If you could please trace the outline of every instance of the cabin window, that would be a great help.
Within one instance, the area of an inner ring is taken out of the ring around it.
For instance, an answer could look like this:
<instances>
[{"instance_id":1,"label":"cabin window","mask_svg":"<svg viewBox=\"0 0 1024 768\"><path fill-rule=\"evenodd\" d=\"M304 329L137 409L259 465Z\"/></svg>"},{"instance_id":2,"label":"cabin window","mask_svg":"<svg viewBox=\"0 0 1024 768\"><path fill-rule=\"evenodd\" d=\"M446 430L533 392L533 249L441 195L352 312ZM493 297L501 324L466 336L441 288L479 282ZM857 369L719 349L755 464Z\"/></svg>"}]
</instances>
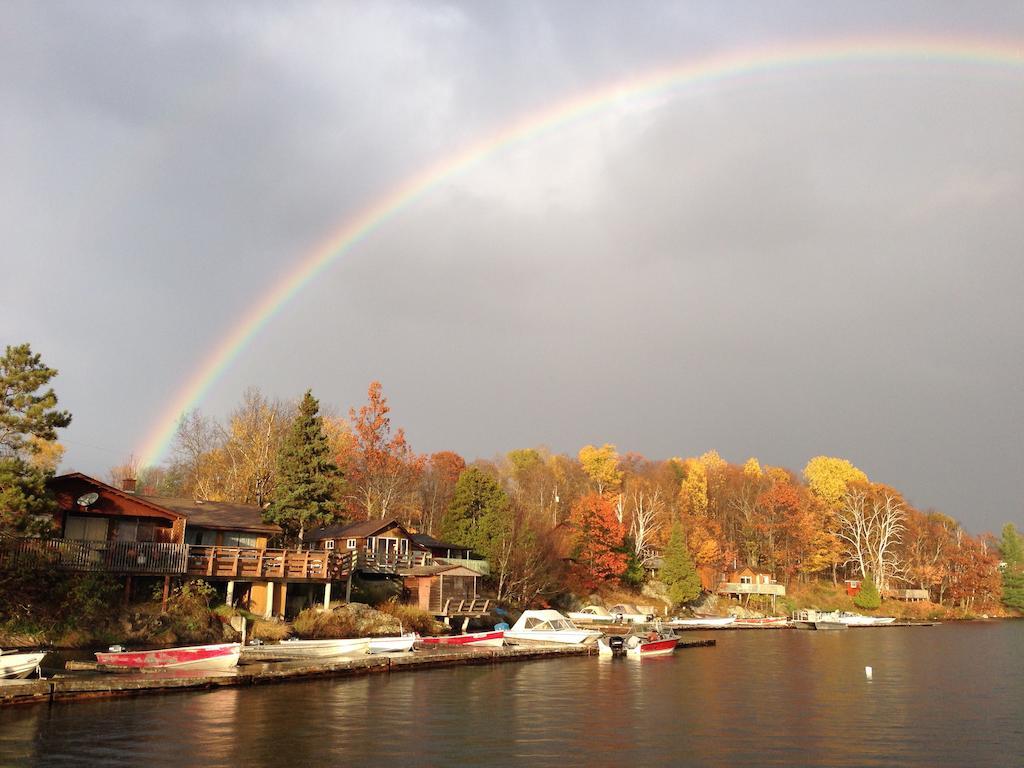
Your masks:
<instances>
[{"instance_id":1,"label":"cabin window","mask_svg":"<svg viewBox=\"0 0 1024 768\"><path fill-rule=\"evenodd\" d=\"M328 550L334 550L335 548L335 541L331 539L329 539L325 541L325 548Z\"/></svg>"},{"instance_id":2,"label":"cabin window","mask_svg":"<svg viewBox=\"0 0 1024 768\"><path fill-rule=\"evenodd\" d=\"M357 545L356 539L348 539L346 545L348 550L352 550L356 549Z\"/></svg>"},{"instance_id":3,"label":"cabin window","mask_svg":"<svg viewBox=\"0 0 1024 768\"><path fill-rule=\"evenodd\" d=\"M256 546L256 536L252 534L229 532L224 534L223 546L230 547L249 547L251 548Z\"/></svg>"},{"instance_id":4,"label":"cabin window","mask_svg":"<svg viewBox=\"0 0 1024 768\"><path fill-rule=\"evenodd\" d=\"M188 532L186 539L186 543L203 546L216 546L216 532L211 530L193 529Z\"/></svg>"},{"instance_id":5,"label":"cabin window","mask_svg":"<svg viewBox=\"0 0 1024 768\"><path fill-rule=\"evenodd\" d=\"M743 584L751 584L752 580L750 576L741 576L740 579L740 583Z\"/></svg>"},{"instance_id":6,"label":"cabin window","mask_svg":"<svg viewBox=\"0 0 1024 768\"><path fill-rule=\"evenodd\" d=\"M366 539L367 545L367 550L370 552L376 552L376 537L369 537Z\"/></svg>"},{"instance_id":7,"label":"cabin window","mask_svg":"<svg viewBox=\"0 0 1024 768\"><path fill-rule=\"evenodd\" d=\"M399 543L399 551L403 554L408 554L409 547L409 543L408 539L401 539Z\"/></svg>"},{"instance_id":8,"label":"cabin window","mask_svg":"<svg viewBox=\"0 0 1024 768\"><path fill-rule=\"evenodd\" d=\"M134 519L120 519L115 521L112 539L115 541L133 542L137 541L138 521Z\"/></svg>"},{"instance_id":9,"label":"cabin window","mask_svg":"<svg viewBox=\"0 0 1024 768\"><path fill-rule=\"evenodd\" d=\"M107 540L108 519L70 515L65 526L65 538L90 541L103 541Z\"/></svg>"}]
</instances>

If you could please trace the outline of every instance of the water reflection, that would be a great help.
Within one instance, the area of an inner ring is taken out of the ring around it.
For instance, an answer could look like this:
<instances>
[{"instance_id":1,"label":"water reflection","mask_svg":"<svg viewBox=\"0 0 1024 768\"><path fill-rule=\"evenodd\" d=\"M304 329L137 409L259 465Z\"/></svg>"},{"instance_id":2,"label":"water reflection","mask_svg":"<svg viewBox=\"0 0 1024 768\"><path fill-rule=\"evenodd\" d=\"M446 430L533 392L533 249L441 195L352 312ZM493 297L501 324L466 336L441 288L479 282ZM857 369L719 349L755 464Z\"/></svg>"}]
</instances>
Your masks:
<instances>
[{"instance_id":1,"label":"water reflection","mask_svg":"<svg viewBox=\"0 0 1024 768\"><path fill-rule=\"evenodd\" d=\"M1017 765L1024 748L1024 624L1007 623L911 629L870 629L831 633L783 631L712 632L718 647L686 649L669 658L639 660L579 658L390 674L374 673L358 678L0 710L0 763L7 765L169 765L251 766L288 764L411 765L604 765L612 763L718 765ZM874 680L864 679L864 665L874 666Z\"/></svg>"}]
</instances>

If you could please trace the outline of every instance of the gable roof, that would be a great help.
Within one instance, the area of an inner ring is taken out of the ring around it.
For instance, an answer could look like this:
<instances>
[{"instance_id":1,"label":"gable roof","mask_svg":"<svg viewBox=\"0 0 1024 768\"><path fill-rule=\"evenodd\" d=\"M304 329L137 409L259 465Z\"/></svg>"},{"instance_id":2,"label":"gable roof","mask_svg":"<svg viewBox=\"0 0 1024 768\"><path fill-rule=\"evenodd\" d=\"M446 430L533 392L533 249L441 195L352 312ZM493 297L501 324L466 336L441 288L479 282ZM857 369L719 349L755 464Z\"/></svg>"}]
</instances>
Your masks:
<instances>
[{"instance_id":1,"label":"gable roof","mask_svg":"<svg viewBox=\"0 0 1024 768\"><path fill-rule=\"evenodd\" d=\"M410 532L395 518L378 519L335 524L310 532L304 537L304 541L318 541L326 539L355 538L363 538L375 535L392 527L398 527L406 537L412 538Z\"/></svg>"},{"instance_id":2,"label":"gable roof","mask_svg":"<svg viewBox=\"0 0 1024 768\"><path fill-rule=\"evenodd\" d=\"M217 530L239 530L249 532L267 533L271 535L281 533L282 529L276 524L263 522L262 510L259 506L216 501L200 501L187 498L163 497L139 497L151 503L166 508L186 518L188 525Z\"/></svg>"},{"instance_id":3,"label":"gable roof","mask_svg":"<svg viewBox=\"0 0 1024 768\"><path fill-rule=\"evenodd\" d=\"M47 484L57 493L64 491L70 492L75 483L80 483L96 489L103 495L110 496L120 502L140 505L156 516L171 520L180 519L183 515L136 494L129 493L109 484L79 472L71 472L50 479Z\"/></svg>"}]
</instances>

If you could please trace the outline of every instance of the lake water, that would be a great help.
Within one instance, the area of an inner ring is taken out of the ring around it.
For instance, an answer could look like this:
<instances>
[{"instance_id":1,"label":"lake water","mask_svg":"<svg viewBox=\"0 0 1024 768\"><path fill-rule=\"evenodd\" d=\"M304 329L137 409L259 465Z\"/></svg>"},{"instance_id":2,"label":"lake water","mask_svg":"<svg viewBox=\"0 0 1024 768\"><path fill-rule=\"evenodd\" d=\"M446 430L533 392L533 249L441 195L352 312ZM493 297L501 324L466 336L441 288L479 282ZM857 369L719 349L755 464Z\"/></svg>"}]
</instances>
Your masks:
<instances>
[{"instance_id":1,"label":"lake water","mask_svg":"<svg viewBox=\"0 0 1024 768\"><path fill-rule=\"evenodd\" d=\"M639 661L580 657L146 697L0 709L0 765L286 766L613 765L1024 766L1024 621L951 624L927 628L853 629L841 632L778 630L687 633L686 639L714 637L717 647L679 650L674 657ZM868 664L875 670L871 681L864 676Z\"/></svg>"}]
</instances>

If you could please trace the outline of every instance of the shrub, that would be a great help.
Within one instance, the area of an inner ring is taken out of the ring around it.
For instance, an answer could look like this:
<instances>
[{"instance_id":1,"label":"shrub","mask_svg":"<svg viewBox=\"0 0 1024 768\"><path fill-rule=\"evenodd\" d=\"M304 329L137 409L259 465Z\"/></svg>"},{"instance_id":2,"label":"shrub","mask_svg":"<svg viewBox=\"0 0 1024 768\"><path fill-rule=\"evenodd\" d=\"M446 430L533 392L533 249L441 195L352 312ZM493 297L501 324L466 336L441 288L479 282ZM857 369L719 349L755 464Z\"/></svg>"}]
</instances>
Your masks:
<instances>
[{"instance_id":1,"label":"shrub","mask_svg":"<svg viewBox=\"0 0 1024 768\"><path fill-rule=\"evenodd\" d=\"M870 577L864 579L860 590L854 599L854 605L861 609L874 610L880 607L881 603L881 598L874 582Z\"/></svg>"},{"instance_id":2,"label":"shrub","mask_svg":"<svg viewBox=\"0 0 1024 768\"><path fill-rule=\"evenodd\" d=\"M293 627L295 634L304 639L323 639L352 637L357 636L356 625L350 613L346 610L330 611L324 612L317 608L307 608L302 611L293 622Z\"/></svg>"},{"instance_id":3,"label":"shrub","mask_svg":"<svg viewBox=\"0 0 1024 768\"><path fill-rule=\"evenodd\" d=\"M250 624L248 633L251 638L267 641L279 641L284 639L291 635L292 627L286 623L261 619L257 619Z\"/></svg>"},{"instance_id":4,"label":"shrub","mask_svg":"<svg viewBox=\"0 0 1024 768\"><path fill-rule=\"evenodd\" d=\"M448 628L443 624L436 621L432 614L417 607L401 603L393 599L377 606L378 610L399 620L404 630L409 631L414 631L422 635L433 635L442 633Z\"/></svg>"}]
</instances>

